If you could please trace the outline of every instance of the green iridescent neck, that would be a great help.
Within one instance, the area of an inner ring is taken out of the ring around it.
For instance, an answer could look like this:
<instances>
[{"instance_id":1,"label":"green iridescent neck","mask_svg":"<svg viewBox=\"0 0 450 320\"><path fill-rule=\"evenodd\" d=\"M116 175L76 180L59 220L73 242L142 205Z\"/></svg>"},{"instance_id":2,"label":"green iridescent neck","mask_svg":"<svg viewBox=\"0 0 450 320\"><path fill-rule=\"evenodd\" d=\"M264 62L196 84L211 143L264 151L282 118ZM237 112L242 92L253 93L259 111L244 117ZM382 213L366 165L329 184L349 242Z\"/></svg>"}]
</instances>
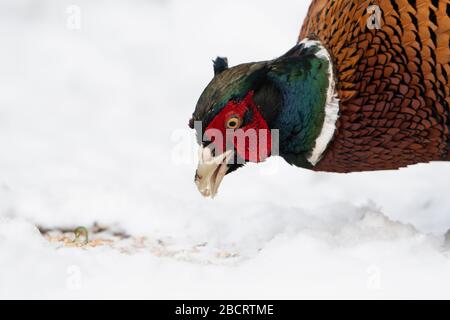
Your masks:
<instances>
[{"instance_id":1,"label":"green iridescent neck","mask_svg":"<svg viewBox=\"0 0 450 320\"><path fill-rule=\"evenodd\" d=\"M315 164L311 159L315 149L318 145L318 138L323 132L326 115L326 107L329 102L329 92L332 79L330 75L330 62L326 55L322 54L323 47L318 43L307 44L299 44L284 56L273 61L271 70L267 77L277 85L283 96L283 106L273 124L273 128L279 129L280 144L279 142L280 155L290 163L302 167L310 168Z\"/></svg>"}]
</instances>

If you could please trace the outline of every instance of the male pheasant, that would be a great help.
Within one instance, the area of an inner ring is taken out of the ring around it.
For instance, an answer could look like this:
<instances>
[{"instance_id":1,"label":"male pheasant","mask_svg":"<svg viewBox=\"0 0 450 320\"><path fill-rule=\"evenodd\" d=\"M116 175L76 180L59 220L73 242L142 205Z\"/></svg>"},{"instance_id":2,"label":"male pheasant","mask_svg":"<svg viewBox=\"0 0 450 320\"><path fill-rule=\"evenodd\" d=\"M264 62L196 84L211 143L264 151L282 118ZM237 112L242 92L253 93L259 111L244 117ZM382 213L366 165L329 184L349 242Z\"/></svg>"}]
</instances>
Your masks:
<instances>
[{"instance_id":1,"label":"male pheasant","mask_svg":"<svg viewBox=\"0 0 450 320\"><path fill-rule=\"evenodd\" d=\"M226 58L217 58L214 63L215 76L201 95L189 125L196 129L201 148L199 165L196 175L196 183L202 195L214 197L224 176L248 162L260 162L272 155L278 154L291 164L312 170L344 173L362 171L396 169L418 163L450 160L450 0L313 0L296 45L284 55L274 60L244 64L229 68Z\"/></svg>"}]
</instances>

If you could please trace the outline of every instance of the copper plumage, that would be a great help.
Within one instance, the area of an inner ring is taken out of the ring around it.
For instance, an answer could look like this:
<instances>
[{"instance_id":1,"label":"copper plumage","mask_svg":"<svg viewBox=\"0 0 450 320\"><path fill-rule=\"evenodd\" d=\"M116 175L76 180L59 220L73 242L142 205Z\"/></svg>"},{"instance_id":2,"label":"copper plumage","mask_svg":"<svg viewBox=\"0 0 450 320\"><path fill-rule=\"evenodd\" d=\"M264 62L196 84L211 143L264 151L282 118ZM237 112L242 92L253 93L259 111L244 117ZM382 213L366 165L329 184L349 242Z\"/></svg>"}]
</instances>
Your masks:
<instances>
[{"instance_id":1,"label":"copper plumage","mask_svg":"<svg viewBox=\"0 0 450 320\"><path fill-rule=\"evenodd\" d=\"M334 64L337 89L340 102L340 114L335 135L322 159L314 169L320 171L345 172L394 169L421 162L450 160L450 85L449 81L450 67L450 38L450 0L390 0L372 1L350 0L313 0L299 37L299 41L305 38L317 38L330 51ZM376 4L380 10L379 28L372 27L367 23L375 12L367 9Z\"/></svg>"}]
</instances>

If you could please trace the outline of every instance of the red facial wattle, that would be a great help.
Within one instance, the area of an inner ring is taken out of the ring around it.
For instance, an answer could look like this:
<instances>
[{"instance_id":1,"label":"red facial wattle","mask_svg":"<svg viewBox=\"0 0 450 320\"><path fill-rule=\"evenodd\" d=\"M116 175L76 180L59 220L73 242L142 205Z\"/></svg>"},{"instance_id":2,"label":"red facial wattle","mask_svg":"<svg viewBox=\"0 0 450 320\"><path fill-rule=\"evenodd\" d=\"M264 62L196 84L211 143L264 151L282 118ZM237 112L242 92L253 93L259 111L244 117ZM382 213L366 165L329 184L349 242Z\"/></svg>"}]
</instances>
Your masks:
<instances>
[{"instance_id":1,"label":"red facial wattle","mask_svg":"<svg viewBox=\"0 0 450 320\"><path fill-rule=\"evenodd\" d=\"M272 142L270 130L265 120L258 109L253 99L254 92L250 91L244 99L239 101L230 101L211 122L205 131L205 135L214 145L215 149L224 152L231 143L239 156L246 161L251 162L261 162L271 155ZM237 129L229 129L226 125L238 118L241 122ZM251 115L248 121L243 122L249 112Z\"/></svg>"}]
</instances>

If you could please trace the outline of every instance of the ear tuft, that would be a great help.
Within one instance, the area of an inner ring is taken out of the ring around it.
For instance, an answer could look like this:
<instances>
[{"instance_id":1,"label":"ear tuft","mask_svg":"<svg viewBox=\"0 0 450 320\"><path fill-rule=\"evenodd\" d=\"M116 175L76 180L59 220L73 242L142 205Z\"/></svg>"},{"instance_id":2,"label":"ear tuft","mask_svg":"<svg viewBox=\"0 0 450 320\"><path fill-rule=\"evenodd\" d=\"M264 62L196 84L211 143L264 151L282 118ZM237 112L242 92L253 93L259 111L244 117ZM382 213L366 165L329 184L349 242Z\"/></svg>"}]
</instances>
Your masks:
<instances>
[{"instance_id":1,"label":"ear tuft","mask_svg":"<svg viewBox=\"0 0 450 320\"><path fill-rule=\"evenodd\" d=\"M228 69L228 59L225 57L217 57L214 61L213 59L214 72L215 76Z\"/></svg>"}]
</instances>

